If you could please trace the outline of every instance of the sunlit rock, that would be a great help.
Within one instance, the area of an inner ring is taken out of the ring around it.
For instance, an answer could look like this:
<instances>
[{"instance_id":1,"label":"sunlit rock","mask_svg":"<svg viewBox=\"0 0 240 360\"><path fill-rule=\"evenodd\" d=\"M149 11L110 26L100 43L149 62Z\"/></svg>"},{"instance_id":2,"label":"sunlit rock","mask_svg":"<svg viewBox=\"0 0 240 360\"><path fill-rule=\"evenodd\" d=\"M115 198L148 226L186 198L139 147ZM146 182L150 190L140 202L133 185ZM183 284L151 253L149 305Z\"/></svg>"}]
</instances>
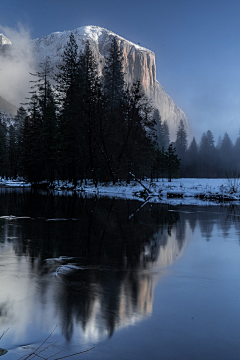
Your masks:
<instances>
[{"instance_id":1,"label":"sunlit rock","mask_svg":"<svg viewBox=\"0 0 240 360\"><path fill-rule=\"evenodd\" d=\"M101 74L105 63L105 56L107 55L109 47L113 37L117 37L119 43L123 52L123 61L125 77L125 81L129 84L140 80L145 92L148 97L152 99L154 106L159 110L162 120L167 122L169 126L171 140L175 141L176 133L180 120L182 119L190 141L192 135L191 128L188 120L185 114L173 101L165 92L161 85L156 79L156 74L155 55L152 51L128 41L112 32L100 27L94 26L84 26L72 31L75 37L77 43L80 50L84 49L86 41L89 40L91 46L98 64L99 74ZM63 32L56 32L39 39L33 40L33 45L38 63L43 63L48 56L54 69L60 63L63 52L66 45L69 40L70 30Z\"/></svg>"}]
</instances>

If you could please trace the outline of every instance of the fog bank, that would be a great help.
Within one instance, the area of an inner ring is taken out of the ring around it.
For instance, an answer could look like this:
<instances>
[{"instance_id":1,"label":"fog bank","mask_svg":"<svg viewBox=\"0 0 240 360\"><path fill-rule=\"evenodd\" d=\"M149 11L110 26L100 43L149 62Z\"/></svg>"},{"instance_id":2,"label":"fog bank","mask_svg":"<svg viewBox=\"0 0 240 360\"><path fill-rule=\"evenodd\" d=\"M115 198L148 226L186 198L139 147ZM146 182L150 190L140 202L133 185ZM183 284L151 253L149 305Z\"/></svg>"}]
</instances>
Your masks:
<instances>
[{"instance_id":1,"label":"fog bank","mask_svg":"<svg viewBox=\"0 0 240 360\"><path fill-rule=\"evenodd\" d=\"M0 32L11 41L12 45L9 45L5 51L0 51L0 96L19 108L21 102L26 102L26 97L29 97L28 94L30 87L29 81L33 79L29 72L34 73L36 68L36 61L31 47L30 34L29 30L28 30L21 25L20 24L16 30L8 27L4 27L0 25Z\"/></svg>"}]
</instances>

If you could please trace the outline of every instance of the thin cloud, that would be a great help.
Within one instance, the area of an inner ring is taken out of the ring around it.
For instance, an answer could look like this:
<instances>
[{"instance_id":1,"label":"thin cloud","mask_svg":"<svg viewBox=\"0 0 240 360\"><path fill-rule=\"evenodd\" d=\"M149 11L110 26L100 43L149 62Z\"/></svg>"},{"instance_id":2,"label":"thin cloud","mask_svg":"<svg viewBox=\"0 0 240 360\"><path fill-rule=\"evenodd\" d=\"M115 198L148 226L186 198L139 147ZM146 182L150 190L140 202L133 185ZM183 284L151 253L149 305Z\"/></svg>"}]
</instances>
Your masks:
<instances>
[{"instance_id":1,"label":"thin cloud","mask_svg":"<svg viewBox=\"0 0 240 360\"><path fill-rule=\"evenodd\" d=\"M2 97L16 106L19 107L21 102L25 102L29 89L29 82L32 77L29 72L35 72L36 66L36 61L32 50L29 30L22 25L18 25L18 29L14 29L7 27L0 26L0 33L4 34L12 43L10 50L4 53L0 54L0 96Z\"/></svg>"}]
</instances>

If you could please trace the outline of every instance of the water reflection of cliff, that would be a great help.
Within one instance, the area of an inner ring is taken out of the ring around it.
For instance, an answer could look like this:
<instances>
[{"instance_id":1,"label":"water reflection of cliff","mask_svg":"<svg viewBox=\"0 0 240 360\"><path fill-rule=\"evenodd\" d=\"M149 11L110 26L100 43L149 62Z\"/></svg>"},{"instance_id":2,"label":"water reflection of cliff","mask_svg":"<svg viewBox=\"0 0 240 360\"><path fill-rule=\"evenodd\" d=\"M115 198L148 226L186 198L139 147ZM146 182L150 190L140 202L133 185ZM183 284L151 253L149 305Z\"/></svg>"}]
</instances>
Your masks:
<instances>
[{"instance_id":1,"label":"water reflection of cliff","mask_svg":"<svg viewBox=\"0 0 240 360\"><path fill-rule=\"evenodd\" d=\"M180 220L178 211L172 212L167 205L155 204L146 204L142 207L138 201L117 200L108 198L97 198L88 199L75 196L63 197L45 196L26 192L10 197L4 193L0 194L1 213L5 215L28 216L32 218L13 221L1 220L0 241L12 246L19 262L23 257L29 261L21 264L21 271L29 271L25 281L35 283L34 304L29 305L26 300L26 307L36 307L35 312L42 312L41 319L51 327L56 323L61 324L62 332L68 341L72 338L77 326L81 326L83 338L87 341L97 341L104 336L111 336L116 329L134 323L151 314L152 310L154 287L159 277L159 269L170 265L182 252L187 241L190 227ZM8 300L13 313L15 307L14 303L16 299L12 298ZM70 259L58 261L61 256L66 256ZM66 264L73 265L69 272ZM58 260L45 261L50 258ZM8 315L4 314L6 320Z\"/></svg>"}]
</instances>

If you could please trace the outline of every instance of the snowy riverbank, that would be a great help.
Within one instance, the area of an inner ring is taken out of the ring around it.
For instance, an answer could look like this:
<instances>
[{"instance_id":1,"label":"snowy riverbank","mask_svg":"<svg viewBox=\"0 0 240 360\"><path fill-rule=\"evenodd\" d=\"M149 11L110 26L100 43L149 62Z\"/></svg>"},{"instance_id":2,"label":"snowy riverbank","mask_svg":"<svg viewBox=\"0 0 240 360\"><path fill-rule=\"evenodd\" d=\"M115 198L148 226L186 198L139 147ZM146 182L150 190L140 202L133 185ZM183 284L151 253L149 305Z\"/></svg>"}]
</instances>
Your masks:
<instances>
[{"instance_id":1,"label":"snowy riverbank","mask_svg":"<svg viewBox=\"0 0 240 360\"><path fill-rule=\"evenodd\" d=\"M228 203L240 204L240 179L192 179L181 178L168 182L166 179L151 183L149 179L140 182L132 181L129 185L124 182L119 182L114 185L110 184L98 184L97 189L91 180L81 186L74 187L73 184L61 181L53 184L51 191L57 194L69 194L74 192L88 196L109 196L126 199L140 199L143 201L156 202L172 204L190 204L192 205ZM0 185L6 187L31 187L31 184L18 180L7 180L1 179Z\"/></svg>"},{"instance_id":2,"label":"snowy riverbank","mask_svg":"<svg viewBox=\"0 0 240 360\"><path fill-rule=\"evenodd\" d=\"M151 183L150 180L141 181L141 185L138 181L132 181L129 185L124 182L120 182L114 185L110 184L99 184L96 189L94 185L91 181L86 185L79 186L75 188L75 191L91 195L96 194L100 196L113 196L118 198L133 199L142 199L143 201L167 203L170 204L184 204L199 205L208 203L211 204L228 203L232 202L240 204L240 179L188 179L182 178L168 182L166 179ZM54 183L54 191L60 192L69 191L73 188L72 184L62 182L58 185Z\"/></svg>"},{"instance_id":3,"label":"snowy riverbank","mask_svg":"<svg viewBox=\"0 0 240 360\"><path fill-rule=\"evenodd\" d=\"M6 179L0 177L0 187L18 187L16 188L23 187L31 187L31 183L29 183L21 179L16 179L12 180Z\"/></svg>"}]
</instances>

